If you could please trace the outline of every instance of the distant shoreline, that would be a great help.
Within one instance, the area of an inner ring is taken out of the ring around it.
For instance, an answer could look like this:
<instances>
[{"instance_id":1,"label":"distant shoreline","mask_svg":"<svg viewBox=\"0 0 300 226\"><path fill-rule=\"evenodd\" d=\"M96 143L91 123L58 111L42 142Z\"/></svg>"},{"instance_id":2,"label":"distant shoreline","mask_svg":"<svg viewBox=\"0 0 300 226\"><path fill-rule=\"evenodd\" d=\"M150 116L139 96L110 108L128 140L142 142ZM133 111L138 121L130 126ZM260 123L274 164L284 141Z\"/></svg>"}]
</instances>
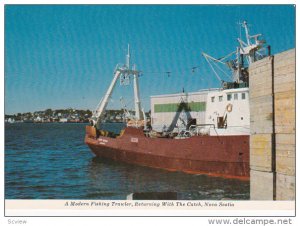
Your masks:
<instances>
[{"instance_id":1,"label":"distant shoreline","mask_svg":"<svg viewBox=\"0 0 300 226\"><path fill-rule=\"evenodd\" d=\"M20 121L16 121L14 122L5 122L5 124L89 124L89 122L26 122ZM117 123L119 124L124 123L126 122L107 121L103 123Z\"/></svg>"},{"instance_id":2,"label":"distant shoreline","mask_svg":"<svg viewBox=\"0 0 300 226\"><path fill-rule=\"evenodd\" d=\"M5 124L89 124L89 122L28 122L17 121L13 122L5 122Z\"/></svg>"},{"instance_id":3,"label":"distant shoreline","mask_svg":"<svg viewBox=\"0 0 300 226\"><path fill-rule=\"evenodd\" d=\"M56 109L58 110L47 109L43 111L39 111L23 113L19 113L12 115L5 115L5 122L8 123L89 123L91 119L92 115L92 111L86 110L75 109L69 108L71 109ZM106 122L119 123L123 123L125 119L124 110L120 109L121 110L107 110L104 116L103 120Z\"/></svg>"}]
</instances>

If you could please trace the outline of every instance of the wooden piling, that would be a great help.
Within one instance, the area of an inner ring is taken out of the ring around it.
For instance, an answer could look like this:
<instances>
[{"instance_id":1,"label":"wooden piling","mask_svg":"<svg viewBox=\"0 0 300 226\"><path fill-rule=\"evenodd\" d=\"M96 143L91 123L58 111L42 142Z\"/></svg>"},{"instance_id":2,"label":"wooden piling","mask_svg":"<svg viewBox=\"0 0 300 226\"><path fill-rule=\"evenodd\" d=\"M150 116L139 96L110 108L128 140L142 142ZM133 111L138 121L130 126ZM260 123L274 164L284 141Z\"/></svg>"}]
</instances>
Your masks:
<instances>
[{"instance_id":1,"label":"wooden piling","mask_svg":"<svg viewBox=\"0 0 300 226\"><path fill-rule=\"evenodd\" d=\"M251 64L249 69L250 107L250 121L251 125L250 148L250 197L254 200L293 200L295 197L295 48L276 55L267 57L261 60Z\"/></svg>"}]
</instances>

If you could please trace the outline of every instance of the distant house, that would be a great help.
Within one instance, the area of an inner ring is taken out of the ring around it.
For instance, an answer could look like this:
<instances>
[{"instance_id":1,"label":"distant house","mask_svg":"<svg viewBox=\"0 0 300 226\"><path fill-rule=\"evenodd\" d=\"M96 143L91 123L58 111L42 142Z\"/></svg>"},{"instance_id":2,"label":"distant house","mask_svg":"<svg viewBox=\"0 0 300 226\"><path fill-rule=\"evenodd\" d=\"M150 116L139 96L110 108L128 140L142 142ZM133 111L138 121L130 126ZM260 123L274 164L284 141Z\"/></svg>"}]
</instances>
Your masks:
<instances>
[{"instance_id":1,"label":"distant house","mask_svg":"<svg viewBox=\"0 0 300 226\"><path fill-rule=\"evenodd\" d=\"M59 122L64 123L68 122L68 118L60 118Z\"/></svg>"},{"instance_id":2,"label":"distant house","mask_svg":"<svg viewBox=\"0 0 300 226\"><path fill-rule=\"evenodd\" d=\"M12 118L10 118L6 121L9 123L14 123L16 121Z\"/></svg>"},{"instance_id":3,"label":"distant house","mask_svg":"<svg viewBox=\"0 0 300 226\"><path fill-rule=\"evenodd\" d=\"M42 118L39 116L38 116L33 120L36 122L42 122Z\"/></svg>"}]
</instances>

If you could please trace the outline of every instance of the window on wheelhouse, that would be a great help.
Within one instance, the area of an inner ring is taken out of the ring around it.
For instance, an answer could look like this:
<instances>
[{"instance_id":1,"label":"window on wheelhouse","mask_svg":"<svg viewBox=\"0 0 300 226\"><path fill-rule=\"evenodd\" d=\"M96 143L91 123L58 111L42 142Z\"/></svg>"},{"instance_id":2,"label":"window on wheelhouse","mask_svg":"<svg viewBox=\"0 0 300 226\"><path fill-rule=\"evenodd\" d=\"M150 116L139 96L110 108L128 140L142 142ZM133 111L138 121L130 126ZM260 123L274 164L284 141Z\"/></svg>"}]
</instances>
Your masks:
<instances>
[{"instance_id":1,"label":"window on wheelhouse","mask_svg":"<svg viewBox=\"0 0 300 226\"><path fill-rule=\"evenodd\" d=\"M246 99L246 93L242 93L242 99Z\"/></svg>"},{"instance_id":2,"label":"window on wheelhouse","mask_svg":"<svg viewBox=\"0 0 300 226\"><path fill-rule=\"evenodd\" d=\"M238 94L236 92L234 95L234 100L238 100Z\"/></svg>"},{"instance_id":3,"label":"window on wheelhouse","mask_svg":"<svg viewBox=\"0 0 300 226\"><path fill-rule=\"evenodd\" d=\"M227 101L230 101L232 98L232 94L227 94Z\"/></svg>"}]
</instances>

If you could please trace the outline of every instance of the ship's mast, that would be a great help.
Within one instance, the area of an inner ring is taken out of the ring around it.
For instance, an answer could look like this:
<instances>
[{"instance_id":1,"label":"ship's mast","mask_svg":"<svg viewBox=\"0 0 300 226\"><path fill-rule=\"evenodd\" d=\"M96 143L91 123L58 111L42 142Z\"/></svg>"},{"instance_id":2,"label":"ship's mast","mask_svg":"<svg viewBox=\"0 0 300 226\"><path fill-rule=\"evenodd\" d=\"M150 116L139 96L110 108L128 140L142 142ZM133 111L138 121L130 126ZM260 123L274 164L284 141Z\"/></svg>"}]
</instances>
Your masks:
<instances>
[{"instance_id":1,"label":"ship's mast","mask_svg":"<svg viewBox=\"0 0 300 226\"><path fill-rule=\"evenodd\" d=\"M243 42L239 37L238 40L238 41L240 45L239 47L240 49L240 54L246 56L246 58L248 62L249 65L257 60L256 57L257 53L259 56L258 50L263 48L263 44L266 42L264 40L260 40L258 39L261 35L262 34L250 35L249 34L249 30L248 25L246 21L244 21L241 25L245 30L245 34L247 43Z\"/></svg>"},{"instance_id":2,"label":"ship's mast","mask_svg":"<svg viewBox=\"0 0 300 226\"><path fill-rule=\"evenodd\" d=\"M138 120L142 120L143 118L141 108L140 100L139 89L138 78L138 74L135 74L134 72L133 77L134 93L135 111L135 119ZM127 68L129 68L131 67L130 62L130 46L128 43L128 50L126 58L126 64ZM136 65L133 65L132 67L132 71L136 71Z\"/></svg>"},{"instance_id":3,"label":"ship's mast","mask_svg":"<svg viewBox=\"0 0 300 226\"><path fill-rule=\"evenodd\" d=\"M128 43L128 51L126 57L126 66L129 70L130 68L130 46Z\"/></svg>"},{"instance_id":4,"label":"ship's mast","mask_svg":"<svg viewBox=\"0 0 300 226\"><path fill-rule=\"evenodd\" d=\"M106 93L102 99L101 100L97 108L93 113L92 119L93 125L97 127L98 128L100 128L100 122L103 116L108 103L116 84L119 78L122 77L120 81L121 85L128 85L129 83L130 76L133 75L134 79L134 87L135 101L136 119L140 121L142 117L141 110L139 94L138 79L137 79L140 72L135 69L135 65L132 70L131 68L130 70L130 47L128 43L128 51L126 57L126 63L124 66L120 66L120 64L117 65L114 71L114 76L112 81Z\"/></svg>"},{"instance_id":5,"label":"ship's mast","mask_svg":"<svg viewBox=\"0 0 300 226\"><path fill-rule=\"evenodd\" d=\"M227 73L218 66L218 64L225 64L231 69L232 73L232 78L233 82L239 83L246 82L247 84L248 79L248 75L247 69L250 64L256 61L265 57L262 50L267 48L264 47L265 41L263 40L258 40L261 34L251 35L249 34L249 30L248 25L246 21L240 24L244 29L246 39L245 43L241 38L237 38L239 45L236 50L228 55L217 59L205 53L202 53L214 73L219 81L223 83L224 82L221 78L219 74L216 69L221 72L225 75L229 77ZM231 58L234 53L236 55L235 60Z\"/></svg>"},{"instance_id":6,"label":"ship's mast","mask_svg":"<svg viewBox=\"0 0 300 226\"><path fill-rule=\"evenodd\" d=\"M114 76L112 81L105 95L101 101L98 108L94 112L92 117L93 125L94 125L98 128L99 128L99 124L100 120L103 115L108 103L114 88L119 77L122 72L123 71L118 68L114 71Z\"/></svg>"},{"instance_id":7,"label":"ship's mast","mask_svg":"<svg viewBox=\"0 0 300 226\"><path fill-rule=\"evenodd\" d=\"M243 22L243 26L245 29L245 33L248 46L252 45L251 44L250 38L249 37L249 33L248 26L246 21Z\"/></svg>"},{"instance_id":8,"label":"ship's mast","mask_svg":"<svg viewBox=\"0 0 300 226\"><path fill-rule=\"evenodd\" d=\"M138 75L136 74L133 75L134 87L134 91L135 107L135 116L136 120L141 120L143 119L143 115L142 115L140 99L139 90ZM134 72L136 70L136 66L134 64L133 68Z\"/></svg>"}]
</instances>

